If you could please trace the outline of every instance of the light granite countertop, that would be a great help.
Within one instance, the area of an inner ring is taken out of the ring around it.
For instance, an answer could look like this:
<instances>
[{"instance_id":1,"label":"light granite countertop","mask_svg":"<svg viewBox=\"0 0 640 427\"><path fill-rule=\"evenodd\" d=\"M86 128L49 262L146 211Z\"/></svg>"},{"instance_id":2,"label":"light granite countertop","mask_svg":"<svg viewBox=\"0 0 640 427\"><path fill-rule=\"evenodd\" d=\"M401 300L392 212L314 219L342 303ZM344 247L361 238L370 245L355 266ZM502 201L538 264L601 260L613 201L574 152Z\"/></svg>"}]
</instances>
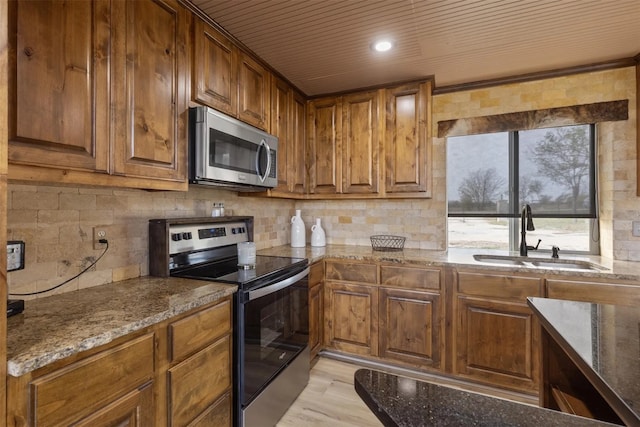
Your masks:
<instances>
[{"instance_id":1,"label":"light granite countertop","mask_svg":"<svg viewBox=\"0 0 640 427\"><path fill-rule=\"evenodd\" d=\"M238 289L235 285L231 285L178 278L141 277L33 300L25 301L24 313L7 318L7 362L8 374L17 377L69 356L110 342L120 337L158 323L164 320L232 294Z\"/></svg>"},{"instance_id":2,"label":"light granite countertop","mask_svg":"<svg viewBox=\"0 0 640 427\"><path fill-rule=\"evenodd\" d=\"M565 269L560 266L550 267L515 266L484 263L474 259L473 255L478 254L505 256L518 256L517 252L494 250L470 249L450 249L446 251L438 251L415 249L406 249L399 251L374 251L370 246L328 245L324 247L315 247L293 248L288 245L284 245L258 251L259 255L286 256L308 258L310 263L324 259L340 259L392 263L420 266L434 266L438 267L451 266L460 268L471 267L475 269L485 269L489 271L501 271L509 273L531 273L542 274L546 276L568 276L612 280L617 281L622 280L637 281L640 286L640 262L616 261L598 256L562 255L560 260L567 260L585 261L605 268L602 270L589 270ZM529 252L530 258L552 259L549 253Z\"/></svg>"}]
</instances>

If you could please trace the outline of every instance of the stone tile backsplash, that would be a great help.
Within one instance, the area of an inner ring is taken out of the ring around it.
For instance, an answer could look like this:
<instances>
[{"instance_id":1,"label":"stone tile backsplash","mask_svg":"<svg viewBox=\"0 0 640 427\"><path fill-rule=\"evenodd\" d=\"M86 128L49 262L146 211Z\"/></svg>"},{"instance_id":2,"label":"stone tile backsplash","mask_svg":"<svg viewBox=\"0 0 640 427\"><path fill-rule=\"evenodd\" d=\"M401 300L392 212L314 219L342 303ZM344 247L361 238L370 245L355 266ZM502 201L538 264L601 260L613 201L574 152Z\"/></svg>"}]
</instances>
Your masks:
<instances>
[{"instance_id":1,"label":"stone tile backsplash","mask_svg":"<svg viewBox=\"0 0 640 427\"><path fill-rule=\"evenodd\" d=\"M60 288L44 295L104 284L148 274L148 220L152 218L210 216L213 202L224 202L226 214L241 215L253 215L255 219L255 239L260 249L285 244L289 241L289 221L294 211L294 201L239 196L233 192L206 188L194 187L188 192L150 192L137 190L9 184L7 198L7 240L24 240L26 244L26 269L8 273L9 292L26 293L49 288L75 275L100 256L102 250L93 250L93 226L100 226L107 231L109 250L97 264L83 275Z\"/></svg>"}]
</instances>

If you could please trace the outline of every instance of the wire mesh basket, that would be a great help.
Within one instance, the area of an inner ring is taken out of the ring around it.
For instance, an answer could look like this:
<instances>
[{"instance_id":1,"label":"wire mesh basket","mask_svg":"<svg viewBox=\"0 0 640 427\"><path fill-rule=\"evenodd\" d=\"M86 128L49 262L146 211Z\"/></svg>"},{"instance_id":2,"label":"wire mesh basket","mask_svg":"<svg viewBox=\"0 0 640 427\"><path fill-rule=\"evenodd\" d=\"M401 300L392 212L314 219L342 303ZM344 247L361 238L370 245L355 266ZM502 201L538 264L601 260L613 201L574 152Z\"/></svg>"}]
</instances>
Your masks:
<instances>
[{"instance_id":1,"label":"wire mesh basket","mask_svg":"<svg viewBox=\"0 0 640 427\"><path fill-rule=\"evenodd\" d=\"M372 248L377 251L399 251L403 250L405 241L405 237L400 236L386 235L374 235L370 236Z\"/></svg>"}]
</instances>

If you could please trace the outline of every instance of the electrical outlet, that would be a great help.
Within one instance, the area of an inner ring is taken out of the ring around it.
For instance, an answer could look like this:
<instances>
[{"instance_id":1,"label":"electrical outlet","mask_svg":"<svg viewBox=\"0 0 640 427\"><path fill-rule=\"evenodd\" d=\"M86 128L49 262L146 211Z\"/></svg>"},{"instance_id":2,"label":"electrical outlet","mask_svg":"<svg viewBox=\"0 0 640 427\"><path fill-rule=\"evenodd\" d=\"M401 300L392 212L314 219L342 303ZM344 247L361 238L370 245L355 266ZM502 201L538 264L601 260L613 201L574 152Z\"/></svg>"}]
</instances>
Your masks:
<instances>
[{"instance_id":1,"label":"electrical outlet","mask_svg":"<svg viewBox=\"0 0 640 427\"><path fill-rule=\"evenodd\" d=\"M24 241L7 241L7 271L12 271L22 269L24 268L25 252L25 245Z\"/></svg>"},{"instance_id":2,"label":"electrical outlet","mask_svg":"<svg viewBox=\"0 0 640 427\"><path fill-rule=\"evenodd\" d=\"M99 240L103 239L107 239L107 232L105 227L94 227L93 230L93 245L94 249L104 249L106 244L100 243L99 244Z\"/></svg>"}]
</instances>

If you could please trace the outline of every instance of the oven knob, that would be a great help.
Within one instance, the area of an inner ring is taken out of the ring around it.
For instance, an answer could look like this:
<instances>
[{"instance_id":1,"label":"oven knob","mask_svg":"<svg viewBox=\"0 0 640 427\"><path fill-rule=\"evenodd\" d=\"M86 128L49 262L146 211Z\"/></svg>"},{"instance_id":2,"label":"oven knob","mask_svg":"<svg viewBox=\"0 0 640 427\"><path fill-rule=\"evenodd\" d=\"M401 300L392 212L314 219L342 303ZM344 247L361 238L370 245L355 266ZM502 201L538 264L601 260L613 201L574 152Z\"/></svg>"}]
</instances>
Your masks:
<instances>
[{"instance_id":1,"label":"oven knob","mask_svg":"<svg viewBox=\"0 0 640 427\"><path fill-rule=\"evenodd\" d=\"M188 232L187 235L187 237L190 241L192 238L192 232Z\"/></svg>"},{"instance_id":2,"label":"oven knob","mask_svg":"<svg viewBox=\"0 0 640 427\"><path fill-rule=\"evenodd\" d=\"M237 230L236 228L232 228L231 230L233 235L237 234Z\"/></svg>"},{"instance_id":3,"label":"oven knob","mask_svg":"<svg viewBox=\"0 0 640 427\"><path fill-rule=\"evenodd\" d=\"M178 241L182 240L182 234L178 233L175 233L171 235L172 240L174 241Z\"/></svg>"},{"instance_id":4,"label":"oven knob","mask_svg":"<svg viewBox=\"0 0 640 427\"><path fill-rule=\"evenodd\" d=\"M187 240L191 239L191 233L187 232L183 232L182 235L182 239Z\"/></svg>"}]
</instances>

